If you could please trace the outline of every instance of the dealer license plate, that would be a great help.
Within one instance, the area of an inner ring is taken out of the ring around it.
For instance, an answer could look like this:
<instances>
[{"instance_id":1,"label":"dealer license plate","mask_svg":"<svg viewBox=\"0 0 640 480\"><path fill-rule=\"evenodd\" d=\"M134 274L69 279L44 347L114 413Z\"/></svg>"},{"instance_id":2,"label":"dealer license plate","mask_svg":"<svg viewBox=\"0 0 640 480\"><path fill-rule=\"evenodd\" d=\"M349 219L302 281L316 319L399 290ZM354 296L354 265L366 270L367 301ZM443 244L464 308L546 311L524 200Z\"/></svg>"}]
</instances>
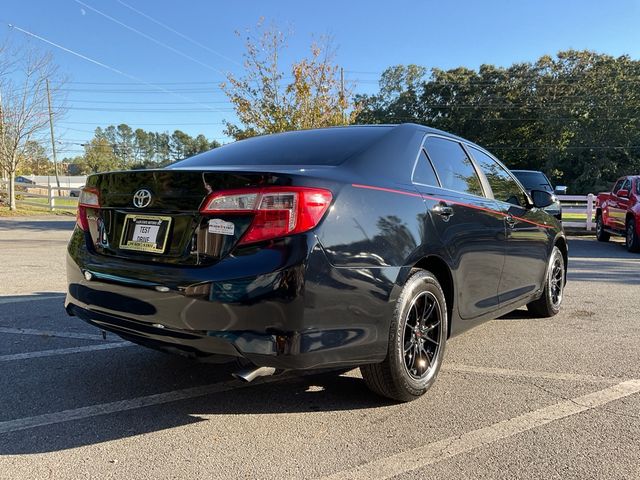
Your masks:
<instances>
[{"instance_id":1,"label":"dealer license plate","mask_svg":"<svg viewBox=\"0 0 640 480\"><path fill-rule=\"evenodd\" d=\"M172 217L141 215L126 215L119 248L124 249L153 253L163 253L165 249L168 237Z\"/></svg>"}]
</instances>

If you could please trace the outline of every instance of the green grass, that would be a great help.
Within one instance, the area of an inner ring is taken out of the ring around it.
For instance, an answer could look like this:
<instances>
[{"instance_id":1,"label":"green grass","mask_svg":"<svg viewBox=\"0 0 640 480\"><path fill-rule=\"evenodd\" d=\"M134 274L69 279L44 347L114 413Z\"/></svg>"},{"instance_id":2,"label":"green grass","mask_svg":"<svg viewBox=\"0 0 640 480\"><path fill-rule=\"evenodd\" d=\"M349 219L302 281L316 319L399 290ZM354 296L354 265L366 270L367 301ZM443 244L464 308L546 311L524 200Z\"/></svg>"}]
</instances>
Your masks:
<instances>
[{"instance_id":1,"label":"green grass","mask_svg":"<svg viewBox=\"0 0 640 480\"><path fill-rule=\"evenodd\" d=\"M72 199L56 198L54 203L56 207L60 206L69 207L76 207L78 202L77 203L77 199ZM48 208L49 199L45 198L29 198L25 197L24 200L36 203L40 203Z\"/></svg>"},{"instance_id":2,"label":"green grass","mask_svg":"<svg viewBox=\"0 0 640 480\"><path fill-rule=\"evenodd\" d=\"M50 215L57 216L68 216L72 217L75 216L76 212L72 210L56 210L52 212L49 210L48 206L40 207L21 205L14 211L11 211L8 206L0 205L0 217L32 216Z\"/></svg>"},{"instance_id":3,"label":"green grass","mask_svg":"<svg viewBox=\"0 0 640 480\"><path fill-rule=\"evenodd\" d=\"M26 216L43 215L53 215L74 216L76 213L77 199L70 199L56 198L55 200L56 210L52 212L49 208L49 202L47 198L39 198L23 197L20 199L42 205L41 206L17 204L17 210L11 211L6 204L0 203L0 217ZM61 209L56 207L74 207L67 209ZM18 198L20 198L20 194L18 192Z\"/></svg>"},{"instance_id":4,"label":"green grass","mask_svg":"<svg viewBox=\"0 0 640 480\"><path fill-rule=\"evenodd\" d=\"M574 213L564 212L563 211L562 216L563 221L578 222L586 222L586 214ZM594 216L592 218L595 220Z\"/></svg>"}]
</instances>

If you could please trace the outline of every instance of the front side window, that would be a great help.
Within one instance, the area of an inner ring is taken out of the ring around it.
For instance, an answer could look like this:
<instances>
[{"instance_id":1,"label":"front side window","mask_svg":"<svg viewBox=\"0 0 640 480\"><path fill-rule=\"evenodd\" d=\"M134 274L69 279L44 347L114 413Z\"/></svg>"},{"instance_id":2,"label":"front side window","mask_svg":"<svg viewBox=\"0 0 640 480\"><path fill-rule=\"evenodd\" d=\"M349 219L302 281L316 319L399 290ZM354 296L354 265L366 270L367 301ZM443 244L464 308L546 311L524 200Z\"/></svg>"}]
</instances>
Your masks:
<instances>
[{"instance_id":1,"label":"front side window","mask_svg":"<svg viewBox=\"0 0 640 480\"><path fill-rule=\"evenodd\" d=\"M624 183L621 189L627 190L627 192L631 192L631 182L628 178Z\"/></svg>"},{"instance_id":2,"label":"front side window","mask_svg":"<svg viewBox=\"0 0 640 480\"><path fill-rule=\"evenodd\" d=\"M443 188L460 192L479 196L483 196L483 192L480 180L471 161L460 144L454 141L438 137L428 137L425 143L426 151L437 173Z\"/></svg>"},{"instance_id":3,"label":"front side window","mask_svg":"<svg viewBox=\"0 0 640 480\"><path fill-rule=\"evenodd\" d=\"M527 202L525 194L517 183L508 173L503 167L487 154L471 146L471 150L474 158L485 175L492 190L495 199L504 202L519 206L523 208L527 206Z\"/></svg>"},{"instance_id":4,"label":"front side window","mask_svg":"<svg viewBox=\"0 0 640 480\"><path fill-rule=\"evenodd\" d=\"M612 191L614 194L618 192L618 190L620 190L624 181L624 179L619 179L615 184L612 190Z\"/></svg>"}]
</instances>

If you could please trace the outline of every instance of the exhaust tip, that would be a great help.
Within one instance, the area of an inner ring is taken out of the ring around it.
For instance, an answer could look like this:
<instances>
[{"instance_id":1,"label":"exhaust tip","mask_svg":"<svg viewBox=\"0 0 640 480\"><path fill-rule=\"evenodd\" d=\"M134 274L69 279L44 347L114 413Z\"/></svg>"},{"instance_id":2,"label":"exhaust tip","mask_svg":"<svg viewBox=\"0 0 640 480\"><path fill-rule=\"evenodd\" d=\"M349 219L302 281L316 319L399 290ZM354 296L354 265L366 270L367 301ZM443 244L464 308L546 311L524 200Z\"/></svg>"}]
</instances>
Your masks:
<instances>
[{"instance_id":1,"label":"exhaust tip","mask_svg":"<svg viewBox=\"0 0 640 480\"><path fill-rule=\"evenodd\" d=\"M273 367L254 367L256 368L251 368L240 370L231 374L236 379L249 383L259 377L269 376L273 375L277 370Z\"/></svg>"}]
</instances>

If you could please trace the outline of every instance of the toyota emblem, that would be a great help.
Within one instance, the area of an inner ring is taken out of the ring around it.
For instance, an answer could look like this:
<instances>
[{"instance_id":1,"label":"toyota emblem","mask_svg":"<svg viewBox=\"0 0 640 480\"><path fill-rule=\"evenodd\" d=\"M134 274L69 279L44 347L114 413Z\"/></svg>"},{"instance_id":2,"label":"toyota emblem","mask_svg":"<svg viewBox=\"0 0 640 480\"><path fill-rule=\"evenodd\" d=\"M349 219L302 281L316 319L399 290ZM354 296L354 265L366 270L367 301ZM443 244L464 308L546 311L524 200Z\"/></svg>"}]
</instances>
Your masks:
<instances>
[{"instance_id":1,"label":"toyota emblem","mask_svg":"<svg viewBox=\"0 0 640 480\"><path fill-rule=\"evenodd\" d=\"M152 195L150 191L146 189L141 189L136 191L133 197L133 205L138 208L145 208L151 203Z\"/></svg>"}]
</instances>

